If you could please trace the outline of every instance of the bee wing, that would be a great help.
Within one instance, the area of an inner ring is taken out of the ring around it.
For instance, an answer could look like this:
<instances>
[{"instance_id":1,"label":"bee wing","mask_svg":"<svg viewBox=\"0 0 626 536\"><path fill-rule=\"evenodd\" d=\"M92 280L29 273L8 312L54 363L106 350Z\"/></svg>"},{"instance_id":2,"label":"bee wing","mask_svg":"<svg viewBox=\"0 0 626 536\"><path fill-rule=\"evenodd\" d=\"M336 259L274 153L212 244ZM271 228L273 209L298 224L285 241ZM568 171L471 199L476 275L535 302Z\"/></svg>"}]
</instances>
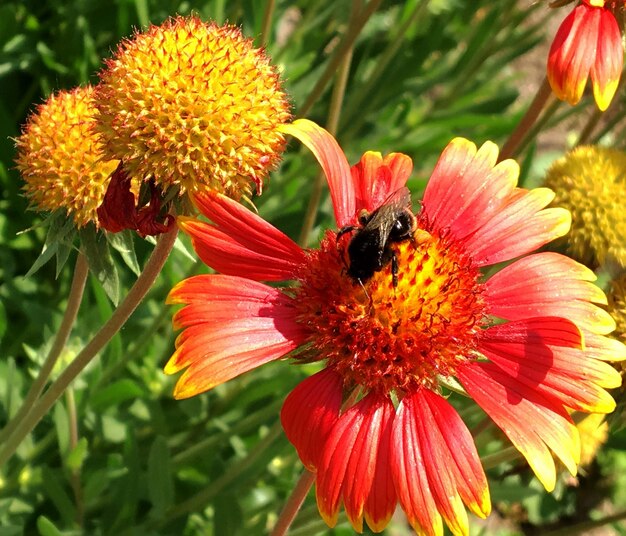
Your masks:
<instances>
[{"instance_id":1,"label":"bee wing","mask_svg":"<svg viewBox=\"0 0 626 536\"><path fill-rule=\"evenodd\" d=\"M387 197L383 204L372 213L365 227L372 231L376 229L380 232L382 239L381 243L385 242L398 215L411 206L411 197L410 190L406 187L402 187L395 191Z\"/></svg>"}]
</instances>

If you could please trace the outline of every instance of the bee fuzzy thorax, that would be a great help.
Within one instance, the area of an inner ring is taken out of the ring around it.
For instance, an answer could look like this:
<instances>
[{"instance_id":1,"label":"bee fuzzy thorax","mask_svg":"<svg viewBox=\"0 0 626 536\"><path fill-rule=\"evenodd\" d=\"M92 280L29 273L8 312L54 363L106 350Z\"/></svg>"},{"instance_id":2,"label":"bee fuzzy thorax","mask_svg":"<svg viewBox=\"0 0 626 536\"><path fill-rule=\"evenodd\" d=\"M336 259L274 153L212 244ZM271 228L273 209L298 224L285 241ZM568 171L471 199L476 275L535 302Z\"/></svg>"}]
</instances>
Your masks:
<instances>
[{"instance_id":1,"label":"bee fuzzy thorax","mask_svg":"<svg viewBox=\"0 0 626 536\"><path fill-rule=\"evenodd\" d=\"M376 272L364 284L356 284L344 267L335 233L327 232L318 251L311 252L310 261L302 275L296 298L299 322L306 324L312 334L311 341L328 359L328 364L342 374L347 383L385 392L422 385L436 387L438 375L452 376L457 365L472 355L486 314L478 270L459 247L443 238L418 227L410 239L390 245L397 259L397 280L393 280L391 262Z\"/></svg>"}]
</instances>

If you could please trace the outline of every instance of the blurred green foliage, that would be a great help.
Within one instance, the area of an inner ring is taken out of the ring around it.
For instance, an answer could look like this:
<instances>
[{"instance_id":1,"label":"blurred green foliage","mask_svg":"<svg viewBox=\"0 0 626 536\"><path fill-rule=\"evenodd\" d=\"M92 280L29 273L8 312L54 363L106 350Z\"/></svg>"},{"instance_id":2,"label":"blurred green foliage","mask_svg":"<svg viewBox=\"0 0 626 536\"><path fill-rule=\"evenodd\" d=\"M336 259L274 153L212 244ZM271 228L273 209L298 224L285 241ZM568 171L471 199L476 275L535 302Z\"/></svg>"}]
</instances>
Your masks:
<instances>
[{"instance_id":1,"label":"blurred green foliage","mask_svg":"<svg viewBox=\"0 0 626 536\"><path fill-rule=\"evenodd\" d=\"M0 536L25 534L56 535L263 534L272 525L301 470L295 451L277 429L280 406L287 393L310 371L279 361L190 400L176 401L171 396L174 380L161 372L173 349L175 336L170 326L171 308L163 304L168 289L188 275L206 270L176 250L149 296L126 325L23 444L0 476ZM520 66L542 41L546 4L506 0L384 1L356 40L338 132L339 141L352 163L367 149L405 152L414 158L415 170L409 186L419 195L441 150L453 136L464 136L478 143L491 139L501 144L516 124L526 104L519 101ZM30 0L0 4L0 298L0 424L15 412L49 348L64 309L75 251L57 278L54 263L46 263L34 277L24 277L39 255L45 239L40 216L28 210L14 166L14 140L28 114L52 92L97 80L97 73L120 39L131 36L134 30L176 14L198 13L202 18L241 25L245 35L259 39L266 2L244 1L114 0ZM351 2L277 1L267 50L281 70L297 115L327 67L347 27ZM472 529L477 533L513 534L532 526L555 526L580 514L580 491L563 480L556 495L546 495L522 465L511 462L489 472L496 518L509 521ZM255 200L261 214L297 240L317 167L312 157L293 144L262 198ZM606 501L626 501L624 431L587 473L601 491L590 511ZM60 367L77 353L112 312L112 305L99 283L92 277ZM345 520L330 531L318 516L313 497L309 497L290 534L352 534ZM306 116L324 125L328 114L332 84L327 85ZM114 255L122 295L137 277L118 254ZM330 205L326 197L310 241L333 224ZM492 452L504 444L501 437L486 433L479 444L481 453ZM138 263L142 265L153 246L135 238ZM409 533L401 519L393 525L393 534ZM470 426L482 417L474 411L465 416ZM78 427L78 442L71 447L70 428Z\"/></svg>"}]
</instances>

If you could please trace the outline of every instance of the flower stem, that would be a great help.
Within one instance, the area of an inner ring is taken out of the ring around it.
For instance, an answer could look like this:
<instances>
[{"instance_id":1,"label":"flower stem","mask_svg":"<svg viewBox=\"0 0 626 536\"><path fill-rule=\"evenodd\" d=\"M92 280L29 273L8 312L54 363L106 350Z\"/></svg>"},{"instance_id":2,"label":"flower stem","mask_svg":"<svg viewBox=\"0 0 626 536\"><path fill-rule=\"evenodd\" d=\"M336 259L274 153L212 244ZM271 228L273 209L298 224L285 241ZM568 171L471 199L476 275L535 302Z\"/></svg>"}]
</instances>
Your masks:
<instances>
[{"instance_id":1,"label":"flower stem","mask_svg":"<svg viewBox=\"0 0 626 536\"><path fill-rule=\"evenodd\" d=\"M518 125L504 145L500 153L500 160L502 160L516 156L519 147L526 134L537 120L539 116L552 94L552 91L546 76L539 88L530 106L520 121Z\"/></svg>"},{"instance_id":2,"label":"flower stem","mask_svg":"<svg viewBox=\"0 0 626 536\"><path fill-rule=\"evenodd\" d=\"M74 451L78 444L78 419L74 391L70 386L65 392L67 406L69 426L69 452ZM83 526L84 514L84 503L81 485L81 476L80 467L71 470L69 478L74 496L76 511L76 522L80 528Z\"/></svg>"},{"instance_id":3,"label":"flower stem","mask_svg":"<svg viewBox=\"0 0 626 536\"><path fill-rule=\"evenodd\" d=\"M494 467L496 467L502 463L515 460L522 457L520 453L514 446L510 446L504 448L497 452L481 457L481 461L484 469L488 469Z\"/></svg>"},{"instance_id":4,"label":"flower stem","mask_svg":"<svg viewBox=\"0 0 626 536\"><path fill-rule=\"evenodd\" d=\"M350 47L342 57L341 63L337 72L337 77L332 93L326 129L334 136L337 130L339 122L343 100L345 93L352 57L352 48ZM298 242L302 247L306 247L308 243L308 237L315 223L325 181L325 176L323 172L319 172L317 175L313 184L311 194L303 222ZM356 0L354 0L352 10L352 16L355 17L357 12Z\"/></svg>"},{"instance_id":5,"label":"flower stem","mask_svg":"<svg viewBox=\"0 0 626 536\"><path fill-rule=\"evenodd\" d=\"M84 254L79 252L77 258L65 312L52 346L37 376L33 382L23 402L17 412L0 433L0 444L12 434L15 429L24 419L41 393L67 341L76 318L83 295L88 273L88 263Z\"/></svg>"},{"instance_id":6,"label":"flower stem","mask_svg":"<svg viewBox=\"0 0 626 536\"><path fill-rule=\"evenodd\" d=\"M602 118L603 112L595 108L591 116L583 128L577 141L575 145L576 146L587 144L594 130L599 123L601 118Z\"/></svg>"},{"instance_id":7,"label":"flower stem","mask_svg":"<svg viewBox=\"0 0 626 536\"><path fill-rule=\"evenodd\" d=\"M624 520L626 517L626 510L598 519L587 521L555 530L543 533L543 536L572 536L578 534L588 534L592 529L601 527Z\"/></svg>"},{"instance_id":8,"label":"flower stem","mask_svg":"<svg viewBox=\"0 0 626 536\"><path fill-rule=\"evenodd\" d=\"M365 24L381 4L382 0L371 0L361 14L357 14L354 18L354 22L350 24L345 34L329 63L298 113L298 117L305 117L322 93L343 59L345 55L350 54L354 44L360 32Z\"/></svg>"},{"instance_id":9,"label":"flower stem","mask_svg":"<svg viewBox=\"0 0 626 536\"><path fill-rule=\"evenodd\" d=\"M260 35L261 44L263 47L267 46L271 29L271 24L273 16L275 5L275 0L267 0L264 12L261 30L261 37Z\"/></svg>"},{"instance_id":10,"label":"flower stem","mask_svg":"<svg viewBox=\"0 0 626 536\"><path fill-rule=\"evenodd\" d=\"M67 367L59 377L48 389L34 405L32 409L18 425L8 438L0 454L0 467L12 456L24 438L31 432L73 381L121 328L148 292L159 274L173 247L177 234L177 228L175 227L162 235L139 277L124 299L107 322L96 334L93 338Z\"/></svg>"},{"instance_id":11,"label":"flower stem","mask_svg":"<svg viewBox=\"0 0 626 536\"><path fill-rule=\"evenodd\" d=\"M315 474L305 469L298 481L284 507L271 533L271 536L284 536L294 520L306 497L311 487L315 480Z\"/></svg>"}]
</instances>

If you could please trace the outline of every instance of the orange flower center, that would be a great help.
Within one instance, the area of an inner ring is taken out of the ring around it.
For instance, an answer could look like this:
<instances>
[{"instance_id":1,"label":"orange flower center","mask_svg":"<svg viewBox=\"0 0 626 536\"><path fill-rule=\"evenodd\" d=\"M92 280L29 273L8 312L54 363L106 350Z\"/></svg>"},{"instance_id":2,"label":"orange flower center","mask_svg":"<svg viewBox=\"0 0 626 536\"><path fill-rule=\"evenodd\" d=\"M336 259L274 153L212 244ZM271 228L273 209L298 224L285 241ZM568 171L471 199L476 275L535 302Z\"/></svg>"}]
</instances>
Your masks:
<instances>
[{"instance_id":1,"label":"orange flower center","mask_svg":"<svg viewBox=\"0 0 626 536\"><path fill-rule=\"evenodd\" d=\"M394 390L404 391L420 386L436 388L439 376L453 376L457 366L473 356L477 338L486 319L486 310L479 281L480 273L470 259L454 241L418 229L414 239L391 245L397 260L397 284L395 287L391 262L362 284L347 274L347 252L339 250L347 243L342 239L338 246L335 233L327 232L319 249L310 253L309 263L300 277L301 285L295 290L299 321L311 329L310 343L344 378L346 386L359 386L387 393Z\"/></svg>"}]
</instances>

